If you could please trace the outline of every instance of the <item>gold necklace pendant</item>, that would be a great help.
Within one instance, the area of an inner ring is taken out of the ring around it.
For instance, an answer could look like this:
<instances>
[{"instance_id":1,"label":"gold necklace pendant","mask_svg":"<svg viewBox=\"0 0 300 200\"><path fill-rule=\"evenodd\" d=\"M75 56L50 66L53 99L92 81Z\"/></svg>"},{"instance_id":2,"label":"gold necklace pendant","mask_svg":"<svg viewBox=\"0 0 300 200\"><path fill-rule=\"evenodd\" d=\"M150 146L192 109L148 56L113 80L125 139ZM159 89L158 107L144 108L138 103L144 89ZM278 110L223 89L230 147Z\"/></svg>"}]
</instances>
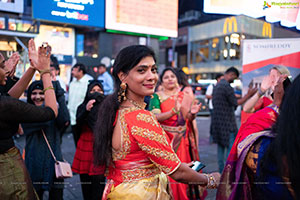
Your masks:
<instances>
[{"instance_id":1,"label":"gold necklace pendant","mask_svg":"<svg viewBox=\"0 0 300 200\"><path fill-rule=\"evenodd\" d=\"M131 99L127 98L127 100L137 108L141 109L145 109L146 105L147 104L143 102L142 104L139 103Z\"/></svg>"}]
</instances>

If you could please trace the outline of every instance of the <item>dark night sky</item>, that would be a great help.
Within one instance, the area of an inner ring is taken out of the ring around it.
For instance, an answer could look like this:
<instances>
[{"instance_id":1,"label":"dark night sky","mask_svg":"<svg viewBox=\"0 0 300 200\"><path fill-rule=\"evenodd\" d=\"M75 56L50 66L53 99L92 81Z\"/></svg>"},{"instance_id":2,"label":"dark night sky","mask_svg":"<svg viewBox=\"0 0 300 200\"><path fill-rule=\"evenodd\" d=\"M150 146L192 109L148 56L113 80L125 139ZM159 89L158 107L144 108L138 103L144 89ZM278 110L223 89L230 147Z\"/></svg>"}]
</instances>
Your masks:
<instances>
[{"instance_id":1,"label":"dark night sky","mask_svg":"<svg viewBox=\"0 0 300 200\"><path fill-rule=\"evenodd\" d=\"M201 15L200 19L198 20L194 20L189 22L185 22L181 24L179 24L179 27L181 27L189 25L193 25L210 21L215 20L229 16L230 15L214 14L208 14L203 12L203 0L179 0L179 16L190 10L193 10L200 11Z\"/></svg>"},{"instance_id":2,"label":"dark night sky","mask_svg":"<svg viewBox=\"0 0 300 200\"><path fill-rule=\"evenodd\" d=\"M188 11L189 10L195 10L202 11L203 5L203 0L179 0L179 15L184 14L184 12Z\"/></svg>"}]
</instances>

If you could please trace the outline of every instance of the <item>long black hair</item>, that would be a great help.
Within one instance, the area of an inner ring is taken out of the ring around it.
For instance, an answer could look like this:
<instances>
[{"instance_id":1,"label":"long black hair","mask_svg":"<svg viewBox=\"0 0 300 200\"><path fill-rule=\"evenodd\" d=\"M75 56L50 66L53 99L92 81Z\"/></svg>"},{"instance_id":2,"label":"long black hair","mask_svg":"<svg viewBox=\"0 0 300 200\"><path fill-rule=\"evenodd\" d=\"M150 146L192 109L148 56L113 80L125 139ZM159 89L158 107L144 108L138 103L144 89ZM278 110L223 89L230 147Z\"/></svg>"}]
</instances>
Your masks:
<instances>
[{"instance_id":1,"label":"long black hair","mask_svg":"<svg viewBox=\"0 0 300 200\"><path fill-rule=\"evenodd\" d=\"M300 170L300 161L299 157L300 149L300 95L300 74L289 87L286 91L281 105L280 114L277 120L272 129L277 135L270 145L267 151L263 157L260 165L261 167L261 178L265 177L269 172L270 163L277 165L277 170L276 174L280 176L286 176L285 172L288 171L288 176L290 180L293 189L296 195L296 199L300 200Z\"/></svg>"},{"instance_id":2,"label":"long black hair","mask_svg":"<svg viewBox=\"0 0 300 200\"><path fill-rule=\"evenodd\" d=\"M178 80L178 84L184 87L187 87L191 85L188 83L188 77L182 69L177 69L176 72Z\"/></svg>"},{"instance_id":3,"label":"long black hair","mask_svg":"<svg viewBox=\"0 0 300 200\"><path fill-rule=\"evenodd\" d=\"M112 137L114 126L114 122L116 118L116 113L120 106L120 102L118 100L118 93L120 89L121 80L118 77L118 73L121 72L128 74L130 70L134 67L144 58L150 56L155 60L155 56L154 51L150 48L146 46L140 45L134 45L123 48L118 54L115 60L113 67L113 75L115 82L115 88L114 93L105 98L101 105L99 109L97 122L94 131L94 161L96 165L108 165L111 159L112 155Z\"/></svg>"}]
</instances>

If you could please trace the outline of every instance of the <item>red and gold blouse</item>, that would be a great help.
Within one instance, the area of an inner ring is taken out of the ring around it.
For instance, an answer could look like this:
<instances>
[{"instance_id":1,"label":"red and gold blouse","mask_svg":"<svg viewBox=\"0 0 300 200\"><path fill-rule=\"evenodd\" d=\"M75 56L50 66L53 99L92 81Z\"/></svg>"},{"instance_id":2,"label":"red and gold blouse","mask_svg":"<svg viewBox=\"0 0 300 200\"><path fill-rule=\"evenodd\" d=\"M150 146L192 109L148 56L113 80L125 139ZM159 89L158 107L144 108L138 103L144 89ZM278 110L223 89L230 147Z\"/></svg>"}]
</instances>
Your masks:
<instances>
[{"instance_id":1,"label":"red and gold blouse","mask_svg":"<svg viewBox=\"0 0 300 200\"><path fill-rule=\"evenodd\" d=\"M108 179L113 180L115 186L123 182L132 182L147 178L152 177L163 172L168 175L173 173L180 165L180 161L170 145L170 141L152 113L148 111L136 108L137 107L132 107L119 110L119 116L121 131L121 148L117 151L113 151L113 162L109 168Z\"/></svg>"}]
</instances>

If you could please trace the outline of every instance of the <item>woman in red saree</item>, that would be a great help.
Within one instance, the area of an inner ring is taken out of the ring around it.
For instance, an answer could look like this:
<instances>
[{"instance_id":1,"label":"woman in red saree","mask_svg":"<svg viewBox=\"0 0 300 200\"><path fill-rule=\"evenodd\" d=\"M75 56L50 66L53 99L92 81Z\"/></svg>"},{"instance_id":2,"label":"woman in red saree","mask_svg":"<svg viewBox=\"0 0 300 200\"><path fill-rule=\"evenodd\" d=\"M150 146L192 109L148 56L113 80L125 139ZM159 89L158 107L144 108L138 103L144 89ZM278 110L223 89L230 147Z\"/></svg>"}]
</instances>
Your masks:
<instances>
[{"instance_id":1,"label":"woman in red saree","mask_svg":"<svg viewBox=\"0 0 300 200\"><path fill-rule=\"evenodd\" d=\"M221 200L246 199L244 200L259 199L265 199L266 197L269 199L290 199L291 195L285 187L285 184L271 184L278 182L286 182L286 180L281 177L277 170L279 168L283 161L279 164L274 164L267 159L264 159L264 154L268 155L269 149L273 146L272 141L274 141L277 136L276 132L270 130L273 125L276 121L279 113L278 107L280 106L283 94L283 82L286 77L282 76L279 80L274 92L274 102L270 105L252 115L241 127L232 148L226 163L221 179L222 184L219 186L216 199ZM264 171L262 166L267 166L269 169L267 176L262 176ZM269 184L260 184L266 182ZM285 126L289 126L285 122ZM298 81L300 84L300 77ZM291 106L294 106L290 103Z\"/></svg>"},{"instance_id":2,"label":"woman in red saree","mask_svg":"<svg viewBox=\"0 0 300 200\"><path fill-rule=\"evenodd\" d=\"M116 58L113 68L113 73L116 83L116 87L115 92L107 97L102 103L99 109L98 118L94 132L95 136L94 149L94 158L97 166L103 164L108 166L108 170L107 177L108 181L104 192L103 199L164 199L172 199L172 195L169 191L167 174L177 181L186 183L191 182L211 188L217 185L219 173L214 173L207 175L196 172L187 165L180 161L170 145L170 141L152 113L144 109L144 97L152 95L158 78L154 52L150 48L140 45L134 45L122 49Z\"/></svg>"},{"instance_id":3,"label":"woman in red saree","mask_svg":"<svg viewBox=\"0 0 300 200\"><path fill-rule=\"evenodd\" d=\"M193 102L194 96L180 90L178 86L178 79L175 70L172 68L167 68L161 73L160 79L163 90L154 94L150 102L149 108L156 116L162 127L170 139L173 148L181 162L189 163L192 161L200 161L197 145L197 139L193 127L192 122L195 118L195 114L199 111L200 107L197 103ZM191 185L178 183L174 180L170 178L172 192L175 200L205 198L206 194L205 190L198 190L198 187Z\"/></svg>"}]
</instances>

